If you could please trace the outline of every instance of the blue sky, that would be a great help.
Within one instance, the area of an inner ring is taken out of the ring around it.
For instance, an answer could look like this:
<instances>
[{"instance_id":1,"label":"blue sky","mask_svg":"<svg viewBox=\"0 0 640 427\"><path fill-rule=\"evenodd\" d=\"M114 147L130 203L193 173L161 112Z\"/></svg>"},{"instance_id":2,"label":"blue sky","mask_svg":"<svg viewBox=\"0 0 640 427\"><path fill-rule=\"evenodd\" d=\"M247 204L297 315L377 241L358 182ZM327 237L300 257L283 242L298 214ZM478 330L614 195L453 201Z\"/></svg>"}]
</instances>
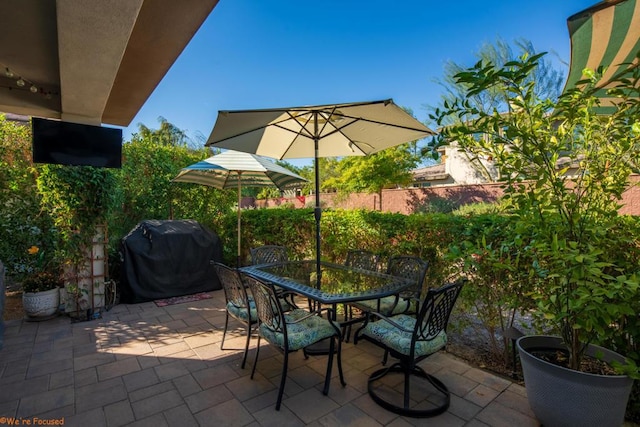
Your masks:
<instances>
[{"instance_id":1,"label":"blue sky","mask_svg":"<svg viewBox=\"0 0 640 427\"><path fill-rule=\"evenodd\" d=\"M159 126L158 118L163 117L197 141L208 136L215 122L218 110L244 109L353 102L393 98L397 105L410 108L418 120L425 121L428 115L425 105L436 105L442 89L433 81L442 76L444 63L448 60L470 66L476 61L474 55L484 43L492 43L499 37L510 43L519 38L530 39L537 51L552 51L559 68L570 60L570 42L566 22L569 16L594 4L596 0L520 0L452 1L400 0L393 2L378 0L331 0L299 2L280 0L221 0L124 132L124 139L128 140L140 122L153 129Z\"/></svg>"}]
</instances>

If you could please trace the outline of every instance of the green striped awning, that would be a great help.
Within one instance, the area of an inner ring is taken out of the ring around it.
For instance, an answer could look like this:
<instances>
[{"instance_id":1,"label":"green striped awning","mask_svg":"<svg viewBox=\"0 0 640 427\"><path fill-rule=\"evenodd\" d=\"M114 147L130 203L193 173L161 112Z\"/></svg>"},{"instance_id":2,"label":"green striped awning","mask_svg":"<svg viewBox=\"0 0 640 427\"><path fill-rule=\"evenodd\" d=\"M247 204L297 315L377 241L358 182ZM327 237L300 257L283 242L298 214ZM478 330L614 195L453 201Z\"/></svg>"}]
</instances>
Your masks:
<instances>
[{"instance_id":1,"label":"green striped awning","mask_svg":"<svg viewBox=\"0 0 640 427\"><path fill-rule=\"evenodd\" d=\"M573 88L579 80L584 79L583 72L585 68L596 70L601 66L606 67L599 94L602 106L601 113L606 113L612 110L612 99L607 96L606 90L610 81L617 75L629 67L638 67L637 55L640 50L640 0L607 0L598 3L568 18L568 25L571 41L571 61L569 73L565 89Z\"/></svg>"}]
</instances>

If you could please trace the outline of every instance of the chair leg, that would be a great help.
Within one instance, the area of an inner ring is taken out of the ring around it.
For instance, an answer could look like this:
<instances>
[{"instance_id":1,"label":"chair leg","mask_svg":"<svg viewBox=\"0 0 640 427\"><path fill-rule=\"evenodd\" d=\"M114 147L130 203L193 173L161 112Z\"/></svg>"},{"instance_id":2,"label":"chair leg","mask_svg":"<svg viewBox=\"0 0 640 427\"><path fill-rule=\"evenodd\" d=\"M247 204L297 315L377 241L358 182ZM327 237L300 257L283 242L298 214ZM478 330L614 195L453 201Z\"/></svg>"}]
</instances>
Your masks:
<instances>
[{"instance_id":1,"label":"chair leg","mask_svg":"<svg viewBox=\"0 0 640 427\"><path fill-rule=\"evenodd\" d=\"M228 312L226 312L224 329L221 344L221 350L225 350L224 347L224 342L226 335L228 326L229 316Z\"/></svg>"},{"instance_id":2,"label":"chair leg","mask_svg":"<svg viewBox=\"0 0 640 427\"><path fill-rule=\"evenodd\" d=\"M410 396L410 372L407 368L404 373L405 380L404 385L404 398L403 405L404 403L404 408L409 408Z\"/></svg>"},{"instance_id":3,"label":"chair leg","mask_svg":"<svg viewBox=\"0 0 640 427\"><path fill-rule=\"evenodd\" d=\"M352 330L353 309L354 308L350 305L346 304L344 305L345 315L345 323L347 323L347 325L344 329L343 336L344 337L343 341L348 343L350 339Z\"/></svg>"},{"instance_id":4,"label":"chair leg","mask_svg":"<svg viewBox=\"0 0 640 427\"><path fill-rule=\"evenodd\" d=\"M249 345L250 341L251 333L251 323L249 322L246 324L247 328L247 335L244 353L242 362L241 367L241 369L244 369L246 363Z\"/></svg>"},{"instance_id":5,"label":"chair leg","mask_svg":"<svg viewBox=\"0 0 640 427\"><path fill-rule=\"evenodd\" d=\"M276 406L276 410L280 410L286 380L288 365L288 359L289 353L285 349L284 356L284 360L279 391Z\"/></svg>"},{"instance_id":6,"label":"chair leg","mask_svg":"<svg viewBox=\"0 0 640 427\"><path fill-rule=\"evenodd\" d=\"M385 350L384 357L383 355L382 365L386 365L388 361L389 350Z\"/></svg>"},{"instance_id":7,"label":"chair leg","mask_svg":"<svg viewBox=\"0 0 640 427\"><path fill-rule=\"evenodd\" d=\"M259 355L260 343L261 338L259 334L258 336L256 349L256 353L250 379L251 378L253 380L256 369L258 359Z\"/></svg>"},{"instance_id":8,"label":"chair leg","mask_svg":"<svg viewBox=\"0 0 640 427\"><path fill-rule=\"evenodd\" d=\"M342 386L345 387L346 385L346 381L345 383L343 372L341 358L341 351L342 351L341 347L342 343L340 338L337 338L338 344L337 358L337 362L339 374L340 381Z\"/></svg>"},{"instance_id":9,"label":"chair leg","mask_svg":"<svg viewBox=\"0 0 640 427\"><path fill-rule=\"evenodd\" d=\"M325 378L325 382L323 392L324 395L327 395L329 390L332 368L334 351L335 349L335 344L336 336L331 337L328 357L327 368Z\"/></svg>"}]
</instances>

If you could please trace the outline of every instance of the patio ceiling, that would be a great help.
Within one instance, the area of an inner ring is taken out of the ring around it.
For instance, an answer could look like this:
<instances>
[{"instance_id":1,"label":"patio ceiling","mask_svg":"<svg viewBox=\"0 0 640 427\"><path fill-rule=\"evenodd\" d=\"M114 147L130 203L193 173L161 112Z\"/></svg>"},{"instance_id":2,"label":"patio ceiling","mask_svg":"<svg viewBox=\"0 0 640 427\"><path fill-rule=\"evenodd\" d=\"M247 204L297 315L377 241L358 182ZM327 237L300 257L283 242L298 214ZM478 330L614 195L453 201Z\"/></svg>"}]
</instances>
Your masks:
<instances>
[{"instance_id":1,"label":"patio ceiling","mask_svg":"<svg viewBox=\"0 0 640 427\"><path fill-rule=\"evenodd\" d=\"M54 0L2 0L0 4L2 27L0 34L0 112L59 119L67 121L89 124L129 125L139 110L218 2L218 0Z\"/></svg>"}]
</instances>

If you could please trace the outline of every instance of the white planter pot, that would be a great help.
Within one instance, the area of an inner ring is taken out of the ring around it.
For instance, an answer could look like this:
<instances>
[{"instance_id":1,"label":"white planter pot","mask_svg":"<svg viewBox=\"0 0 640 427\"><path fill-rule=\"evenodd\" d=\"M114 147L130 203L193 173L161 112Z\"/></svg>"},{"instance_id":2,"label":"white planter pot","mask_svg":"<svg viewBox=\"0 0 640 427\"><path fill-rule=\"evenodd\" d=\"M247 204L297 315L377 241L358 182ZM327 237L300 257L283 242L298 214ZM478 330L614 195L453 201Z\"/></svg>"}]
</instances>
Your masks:
<instances>
[{"instance_id":1,"label":"white planter pot","mask_svg":"<svg viewBox=\"0 0 640 427\"><path fill-rule=\"evenodd\" d=\"M526 336L518 339L516 345L520 356L528 400L531 408L539 422L546 427L563 426L561 427L606 426L619 427L623 424L625 411L633 380L625 375L598 375L568 369L543 360L531 355L528 351L553 349L566 350L561 338L552 336ZM624 362L624 357L614 352L598 346L590 345L585 353L590 356L596 356L609 363L613 361Z\"/></svg>"},{"instance_id":2,"label":"white planter pot","mask_svg":"<svg viewBox=\"0 0 640 427\"><path fill-rule=\"evenodd\" d=\"M23 293L23 307L26 314L29 318L37 319L44 318L54 315L57 312L59 304L59 290L56 288L47 291L32 293L27 292Z\"/></svg>"}]
</instances>

